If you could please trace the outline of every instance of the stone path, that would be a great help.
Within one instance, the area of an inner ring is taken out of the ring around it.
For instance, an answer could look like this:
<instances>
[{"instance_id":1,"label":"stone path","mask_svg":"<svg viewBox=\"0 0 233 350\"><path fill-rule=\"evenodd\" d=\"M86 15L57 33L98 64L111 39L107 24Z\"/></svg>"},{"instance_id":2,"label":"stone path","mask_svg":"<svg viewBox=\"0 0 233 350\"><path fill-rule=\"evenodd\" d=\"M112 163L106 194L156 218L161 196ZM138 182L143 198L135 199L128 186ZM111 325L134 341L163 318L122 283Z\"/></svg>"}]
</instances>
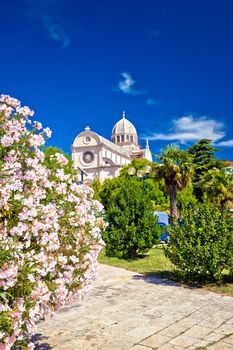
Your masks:
<instances>
[{"instance_id":1,"label":"stone path","mask_svg":"<svg viewBox=\"0 0 233 350\"><path fill-rule=\"evenodd\" d=\"M142 350L157 349L161 350L180 349L195 349L224 350L233 349L233 298L216 294L199 289L193 289L182 287L172 282L143 276L121 269L104 265L100 265L98 276L93 288L83 300L64 309L58 313L51 319L44 322L39 325L38 345L35 349L46 350L50 349L59 350Z\"/></svg>"}]
</instances>

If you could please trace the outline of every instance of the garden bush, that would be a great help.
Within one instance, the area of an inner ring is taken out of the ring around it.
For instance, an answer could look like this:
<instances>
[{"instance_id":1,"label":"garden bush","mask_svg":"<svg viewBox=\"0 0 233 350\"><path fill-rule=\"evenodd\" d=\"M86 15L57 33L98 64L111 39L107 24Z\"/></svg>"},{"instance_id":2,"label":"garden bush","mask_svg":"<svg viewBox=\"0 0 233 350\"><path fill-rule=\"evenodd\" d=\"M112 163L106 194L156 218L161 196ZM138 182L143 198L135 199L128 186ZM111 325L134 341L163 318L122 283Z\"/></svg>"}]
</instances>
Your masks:
<instances>
[{"instance_id":1,"label":"garden bush","mask_svg":"<svg viewBox=\"0 0 233 350\"><path fill-rule=\"evenodd\" d=\"M223 277L223 271L230 271L232 262L233 252L233 217L229 210L223 208L219 208L210 203L195 204L195 206L190 206L182 211L182 224L173 226L169 231L170 241L168 245L165 249L165 254L175 266L181 277L185 280L193 282L221 281Z\"/></svg>"},{"instance_id":2,"label":"garden bush","mask_svg":"<svg viewBox=\"0 0 233 350\"><path fill-rule=\"evenodd\" d=\"M0 349L5 350L22 343L23 348L33 349L33 344L24 342L25 336L34 332L37 322L69 302L82 296L87 289L89 282L95 275L97 256L104 244L100 234L104 224L102 216L102 205L97 201L93 199L93 191L87 186L76 184L78 180L71 170L68 159L60 152L45 156L41 149L51 132L49 128L42 128L41 123L36 121L32 123L30 118L34 113L27 107L21 107L19 101L3 94L0 99Z\"/></svg>"},{"instance_id":3,"label":"garden bush","mask_svg":"<svg viewBox=\"0 0 233 350\"><path fill-rule=\"evenodd\" d=\"M103 199L106 211L106 215L109 225L103 234L103 238L106 243L106 255L127 258L133 258L148 251L156 243L158 243L161 232L160 226L156 225L156 220L154 216L152 204L148 196L144 193L142 180L122 178L119 178L112 181L107 181L102 191L102 197L107 195L108 198Z\"/></svg>"}]
</instances>

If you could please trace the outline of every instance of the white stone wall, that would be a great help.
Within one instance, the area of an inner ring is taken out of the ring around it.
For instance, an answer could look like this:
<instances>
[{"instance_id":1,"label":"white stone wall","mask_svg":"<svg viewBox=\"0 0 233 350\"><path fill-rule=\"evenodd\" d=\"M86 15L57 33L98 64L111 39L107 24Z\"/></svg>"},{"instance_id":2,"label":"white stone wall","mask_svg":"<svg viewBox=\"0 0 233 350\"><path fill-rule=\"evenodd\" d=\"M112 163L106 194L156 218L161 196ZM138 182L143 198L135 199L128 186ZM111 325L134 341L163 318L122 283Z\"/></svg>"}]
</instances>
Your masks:
<instances>
[{"instance_id":1,"label":"white stone wall","mask_svg":"<svg viewBox=\"0 0 233 350\"><path fill-rule=\"evenodd\" d=\"M128 153L122 150L117 146L106 140L106 143L104 143L104 139L97 134L93 132L88 130L81 133L75 138L72 148L72 158L76 169L80 168L84 170L87 175L85 180L92 181L96 178L99 178L102 182L107 178L112 178L118 176L121 166L131 163L131 159Z\"/></svg>"}]
</instances>

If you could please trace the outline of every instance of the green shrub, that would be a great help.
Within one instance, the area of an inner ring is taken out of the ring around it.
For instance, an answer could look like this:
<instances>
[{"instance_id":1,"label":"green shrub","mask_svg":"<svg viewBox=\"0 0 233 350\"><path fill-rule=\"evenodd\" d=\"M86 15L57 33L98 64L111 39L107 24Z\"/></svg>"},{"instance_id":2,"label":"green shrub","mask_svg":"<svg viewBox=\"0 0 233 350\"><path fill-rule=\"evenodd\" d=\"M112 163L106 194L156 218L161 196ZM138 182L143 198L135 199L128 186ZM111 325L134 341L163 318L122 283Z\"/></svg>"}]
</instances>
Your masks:
<instances>
[{"instance_id":1,"label":"green shrub","mask_svg":"<svg viewBox=\"0 0 233 350\"><path fill-rule=\"evenodd\" d=\"M193 186L191 184L191 186L185 189L184 190L177 193L177 204L180 212L188 206L196 206L198 203L198 201L194 194L193 190Z\"/></svg>"},{"instance_id":2,"label":"green shrub","mask_svg":"<svg viewBox=\"0 0 233 350\"><path fill-rule=\"evenodd\" d=\"M108 201L105 201L105 209L109 226L103 234L103 238L106 243L106 254L109 256L114 256L126 258L131 258L148 251L153 245L159 241L159 237L161 232L160 227L156 223L151 202L148 197L143 191L143 185L142 181L135 179L125 179L117 179L114 183L114 187L111 181L106 186L111 187L111 191L104 190L103 193L109 193Z\"/></svg>"},{"instance_id":3,"label":"green shrub","mask_svg":"<svg viewBox=\"0 0 233 350\"><path fill-rule=\"evenodd\" d=\"M225 209L218 209L215 205L208 203L204 203L197 206L191 206L183 211L182 216L182 226L176 225L170 229L170 242L165 249L165 254L171 261L175 265L177 270L184 279L194 282L219 281L222 279L222 273L224 269L230 270L232 265L233 245L233 219L230 212Z\"/></svg>"}]
</instances>

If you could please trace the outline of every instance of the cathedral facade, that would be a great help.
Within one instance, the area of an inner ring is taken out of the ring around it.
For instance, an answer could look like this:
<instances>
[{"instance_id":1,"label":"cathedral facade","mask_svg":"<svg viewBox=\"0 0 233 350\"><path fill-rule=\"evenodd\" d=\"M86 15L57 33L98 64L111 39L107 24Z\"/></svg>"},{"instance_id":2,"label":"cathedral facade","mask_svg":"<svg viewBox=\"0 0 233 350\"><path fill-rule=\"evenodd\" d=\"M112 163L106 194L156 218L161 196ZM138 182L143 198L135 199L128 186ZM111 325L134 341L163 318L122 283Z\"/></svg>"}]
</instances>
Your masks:
<instances>
[{"instance_id":1,"label":"cathedral facade","mask_svg":"<svg viewBox=\"0 0 233 350\"><path fill-rule=\"evenodd\" d=\"M141 149L138 143L138 137L136 129L132 123L125 117L125 112L123 112L122 117L115 125L112 130L112 134L111 141L108 140L86 127L84 131L77 135L72 146L72 158L74 162L74 166L81 175L80 180L91 181L95 179L99 179L103 181L107 178L112 178L118 176L122 166L129 164L134 158L144 158L152 162L152 156L147 140L145 149Z\"/></svg>"}]
</instances>

